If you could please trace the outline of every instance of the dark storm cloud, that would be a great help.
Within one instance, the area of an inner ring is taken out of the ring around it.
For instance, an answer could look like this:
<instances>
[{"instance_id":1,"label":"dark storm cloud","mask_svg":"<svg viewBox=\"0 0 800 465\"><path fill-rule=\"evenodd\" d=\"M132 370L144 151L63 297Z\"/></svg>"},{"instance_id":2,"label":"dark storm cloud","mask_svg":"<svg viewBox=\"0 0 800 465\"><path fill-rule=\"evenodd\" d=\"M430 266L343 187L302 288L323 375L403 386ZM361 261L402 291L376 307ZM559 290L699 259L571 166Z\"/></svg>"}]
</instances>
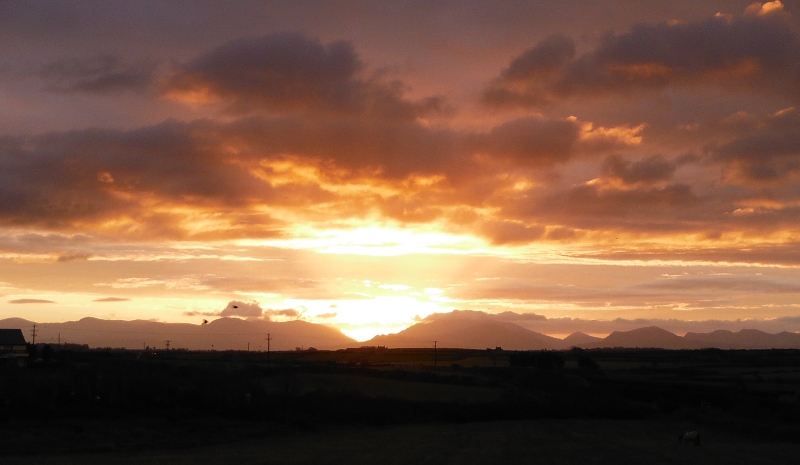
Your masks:
<instances>
[{"instance_id":1,"label":"dark storm cloud","mask_svg":"<svg viewBox=\"0 0 800 465\"><path fill-rule=\"evenodd\" d=\"M226 222L219 230L205 228L191 233L194 238L275 236L282 226L258 209L262 206L307 209L312 215L315 205L327 205L325 211L343 218L361 218L375 212L406 222L427 222L445 218L460 224L477 224L481 233L499 243L521 243L540 239L567 240L576 237L575 228L630 228L641 230L680 227L680 218L686 218L701 201L687 184L667 184L679 163L656 156L631 162L616 156L607 159L601 174L606 178L619 180L629 188L583 184L562 191L538 188L532 191L509 190L517 180L533 179L531 173L562 166L584 154L581 123L574 119L519 118L483 132L437 128L414 122L312 120L295 117L250 117L228 122L202 120L186 123L172 121L128 131L93 129L37 136L0 139L0 221L9 225L35 225L51 229L74 230L109 221L129 221L148 226L118 232L124 234L146 231L150 237L189 237L182 222L194 216L186 210L207 211ZM359 194L355 196L322 186L365 181L402 188L402 195ZM318 179L272 182L282 176L269 165L274 161L315 168ZM481 221L464 208L487 206L498 208L499 216ZM440 177L434 184L415 185L413 176Z\"/></svg>"},{"instance_id":2,"label":"dark storm cloud","mask_svg":"<svg viewBox=\"0 0 800 465\"><path fill-rule=\"evenodd\" d=\"M228 43L201 56L183 66L168 80L165 89L167 95L191 97L200 94L212 99L218 98L227 103L232 112L247 112L258 110L280 113L299 111L309 113L321 112L342 115L363 115L379 116L395 120L411 120L417 116L442 109L442 102L436 97L419 102L411 102L403 99L404 87L399 81L383 82L376 78L363 78L358 75L363 69L363 65L349 42L338 41L326 45L296 32L252 38L244 38Z\"/></svg>"},{"instance_id":3,"label":"dark storm cloud","mask_svg":"<svg viewBox=\"0 0 800 465\"><path fill-rule=\"evenodd\" d=\"M144 91L153 84L157 63L147 60L132 64L124 63L120 56L105 54L87 58L74 58L57 61L41 67L37 74L47 83L46 88L51 91L62 92L80 92L101 94L122 91Z\"/></svg>"},{"instance_id":4,"label":"dark storm cloud","mask_svg":"<svg viewBox=\"0 0 800 465\"><path fill-rule=\"evenodd\" d=\"M555 35L544 39L535 46L513 60L509 66L503 70L499 79L483 94L483 102L492 105L503 105L511 101L524 106L542 106L548 103L546 83L556 74L572 61L575 55L575 43L570 39L559 35Z\"/></svg>"},{"instance_id":5,"label":"dark storm cloud","mask_svg":"<svg viewBox=\"0 0 800 465\"><path fill-rule=\"evenodd\" d=\"M749 13L735 18L722 16L686 23L635 24L630 31L620 34L608 33L596 48L576 56L571 40L561 37L552 37L544 40L514 60L484 92L484 103L497 106L511 105L538 106L575 95L596 95L640 89L660 89L671 86L717 85L739 87L760 92L787 93L796 99L800 96L800 32L788 14L779 10L764 14Z\"/></svg>"},{"instance_id":6,"label":"dark storm cloud","mask_svg":"<svg viewBox=\"0 0 800 465\"><path fill-rule=\"evenodd\" d=\"M791 179L800 172L800 113L793 107L772 115L750 130L744 132L718 149L716 159L724 163L728 178L733 181L754 184L774 183Z\"/></svg>"},{"instance_id":7,"label":"dark storm cloud","mask_svg":"<svg viewBox=\"0 0 800 465\"><path fill-rule=\"evenodd\" d=\"M626 160L619 156L611 156L606 159L602 169L603 176L609 178L616 179L626 184L652 184L667 181L671 179L676 169L676 164L666 159L662 156L657 155L635 161Z\"/></svg>"},{"instance_id":8,"label":"dark storm cloud","mask_svg":"<svg viewBox=\"0 0 800 465\"><path fill-rule=\"evenodd\" d=\"M404 85L363 77L365 69L349 42L323 43L300 34L285 34L235 40L202 55L179 68L168 80L165 91L174 94L205 93L238 111L259 113L230 119L181 122L174 120L130 130L93 129L0 139L0 224L73 231L119 223L115 234L170 238L278 237L286 225L264 213L264 207L300 211L306 221L365 218L376 214L405 223L444 221L460 231L472 230L496 243L578 240L589 231L627 231L637 233L712 232L743 226L753 231L766 231L789 224L796 218L791 206L763 216L731 215L751 192L708 192L685 179L674 180L678 166L694 160L649 155L646 146L637 160L615 155L607 157L595 180L574 178L571 186L556 181L571 176L572 162L585 163L642 143L642 125L594 126L575 117L526 116L508 119L482 130L430 124L415 117L426 113L427 104L404 99ZM794 111L786 110L763 124L752 124L734 140L705 148L729 171L749 164L791 174L797 146ZM554 35L512 63L502 76L508 79L552 77L586 58L576 57L572 41ZM98 56L96 62L65 60L50 67L47 76L81 82L129 68L120 58ZM346 183L383 187L392 192L363 191L355 195L337 187ZM593 54L606 54L628 38L613 35ZM275 167L276 162L313 173L299 180ZM217 227L192 228L190 223L197 218L219 220ZM59 260L87 258L64 249ZM649 26L653 31L685 26ZM736 22L767 21L753 17Z\"/></svg>"},{"instance_id":9,"label":"dark storm cloud","mask_svg":"<svg viewBox=\"0 0 800 465\"><path fill-rule=\"evenodd\" d=\"M658 231L681 230L686 227L679 220L692 211L694 206L699 206L701 200L692 191L690 186L683 184L670 184L663 187L645 187L630 189L602 188L596 185L585 185L577 186L563 192L553 193L530 200L521 200L506 206L505 212L512 217L533 218L568 226L590 229L616 229L636 231Z\"/></svg>"},{"instance_id":10,"label":"dark storm cloud","mask_svg":"<svg viewBox=\"0 0 800 465\"><path fill-rule=\"evenodd\" d=\"M431 128L411 122L400 124L384 124L380 121L360 121L349 119L338 121L320 121L289 117L285 118L250 118L241 120L223 128L222 136L242 141L253 149L252 156L279 157L286 155L298 156L304 159L325 162L330 167L344 168L352 172L387 178L401 179L411 174L441 174L447 172L454 174L469 167L465 162L464 152L460 148L461 136L453 130Z\"/></svg>"},{"instance_id":11,"label":"dark storm cloud","mask_svg":"<svg viewBox=\"0 0 800 465\"><path fill-rule=\"evenodd\" d=\"M492 129L486 134L477 138L474 145L477 149L494 157L500 157L516 162L513 164L541 166L566 161L575 154L575 147L578 142L580 127L577 121L548 119L540 117L525 117L504 123Z\"/></svg>"},{"instance_id":12,"label":"dark storm cloud","mask_svg":"<svg viewBox=\"0 0 800 465\"><path fill-rule=\"evenodd\" d=\"M290 187L276 190L268 183L256 178L221 147L224 142L214 135L215 125L208 122L182 123L171 121L159 125L128 131L90 129L65 133L55 133L29 138L7 138L0 141L0 221L11 225L37 224L48 227L58 228L101 221L112 218L131 218L169 229L172 214L154 212L144 204L150 202L151 206L176 204L199 207L244 207L255 201L267 201L271 198L287 199L313 197L313 193L305 191L298 196L289 193Z\"/></svg>"}]
</instances>

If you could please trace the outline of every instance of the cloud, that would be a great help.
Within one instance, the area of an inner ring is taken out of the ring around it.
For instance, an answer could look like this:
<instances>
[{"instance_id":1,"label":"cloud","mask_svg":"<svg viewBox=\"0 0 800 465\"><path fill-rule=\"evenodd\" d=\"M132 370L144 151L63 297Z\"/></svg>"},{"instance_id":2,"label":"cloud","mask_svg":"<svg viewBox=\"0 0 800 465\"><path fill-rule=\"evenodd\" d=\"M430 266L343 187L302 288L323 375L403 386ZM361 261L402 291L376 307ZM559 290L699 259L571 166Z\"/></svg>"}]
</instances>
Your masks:
<instances>
[{"instance_id":1,"label":"cloud","mask_svg":"<svg viewBox=\"0 0 800 465\"><path fill-rule=\"evenodd\" d=\"M230 302L229 302L225 309L220 312L218 316L227 317L231 316L252 317L260 317L265 313L258 303L254 302L244 302L235 300Z\"/></svg>"},{"instance_id":2,"label":"cloud","mask_svg":"<svg viewBox=\"0 0 800 465\"><path fill-rule=\"evenodd\" d=\"M689 292L699 290L704 291L708 290L750 293L754 292L772 294L784 293L800 294L800 285L793 282L788 282L762 277L718 276L692 276L658 280L640 286L646 289Z\"/></svg>"},{"instance_id":3,"label":"cloud","mask_svg":"<svg viewBox=\"0 0 800 465\"><path fill-rule=\"evenodd\" d=\"M702 206L702 200L693 193L691 186L684 184L669 184L662 187L640 187L629 189L621 189L589 183L570 188L564 191L549 193L541 197L510 202L504 205L503 213L508 217L518 218L522 221L535 219L540 222L581 229L596 230L619 229L632 232L657 231L663 232L695 229L696 225L689 224L695 209Z\"/></svg>"},{"instance_id":4,"label":"cloud","mask_svg":"<svg viewBox=\"0 0 800 465\"><path fill-rule=\"evenodd\" d=\"M199 278L199 284L203 285L215 290L227 292L273 292L280 291L284 293L291 289L313 289L318 287L319 283L313 280L281 278L264 278L244 276L239 277L219 276L212 275Z\"/></svg>"},{"instance_id":5,"label":"cloud","mask_svg":"<svg viewBox=\"0 0 800 465\"><path fill-rule=\"evenodd\" d=\"M593 50L576 55L574 43L568 38L557 36L547 38L519 56L488 86L483 95L483 102L491 106L542 106L577 95L598 95L610 93L623 93L639 89L661 89L674 86L722 86L771 93L787 93L800 98L800 33L794 24L775 2L759 6L759 14L747 14L734 18L720 15L700 21L681 23L636 24L630 31L619 34L608 33Z\"/></svg>"},{"instance_id":6,"label":"cloud","mask_svg":"<svg viewBox=\"0 0 800 465\"><path fill-rule=\"evenodd\" d=\"M732 182L753 185L765 185L794 180L800 172L800 135L797 130L800 125L800 113L792 106L771 115L749 130L739 134L736 138L720 146L716 151L716 160L724 163L726 179Z\"/></svg>"},{"instance_id":7,"label":"cloud","mask_svg":"<svg viewBox=\"0 0 800 465\"><path fill-rule=\"evenodd\" d=\"M501 106L513 101L518 104L525 106L542 106L548 104L546 83L550 80L573 60L576 52L574 41L566 37L558 35L553 35L542 40L535 46L513 60L491 87L486 90L483 95L483 102L493 106Z\"/></svg>"},{"instance_id":8,"label":"cloud","mask_svg":"<svg viewBox=\"0 0 800 465\"><path fill-rule=\"evenodd\" d=\"M737 229L759 234L775 232L792 222L794 193L790 185L800 172L795 160L798 149L796 113L790 107L760 119L751 111L745 121L699 125L704 131L732 124L718 139L712 132L689 157L648 144L650 123L611 121L596 124L573 117L503 115L496 124L478 127L428 124L417 117L426 113L421 103L404 98L403 86L372 79L350 43L324 43L298 33L237 39L179 66L165 84L166 91L186 94L204 89L234 112L218 119L176 120L126 130L92 129L0 138L0 226L131 239L207 240L288 237L297 222L327 226L333 217L342 224L377 219L403 224L434 223L449 231L478 234L495 243L520 244L538 241L578 241L592 236L622 232L632 235L719 234ZM627 33L609 36L599 47L580 55L571 40L553 35L510 64L501 78L515 81L555 79L591 57L610 57L633 36L661 33L669 43L680 28L703 30L704 21L682 25L638 26ZM127 67L120 59L99 57L97 64L65 61L51 73L74 76ZM287 287L288 282L211 279L199 285L234 292ZM733 20L709 19L712 27L727 28L738 21L742 30L755 27L746 21L785 21L781 12ZM85 247L46 248L51 260L67 261L91 258ZM755 196L773 196L782 207L769 209L751 205ZM783 180L782 190L758 192L726 187L772 187ZM721 167L728 185L719 190L711 170ZM696 163L702 174L679 168L689 162ZM387 103L378 103L376 95L389 95ZM313 287L309 282L294 288Z\"/></svg>"},{"instance_id":9,"label":"cloud","mask_svg":"<svg viewBox=\"0 0 800 465\"><path fill-rule=\"evenodd\" d=\"M149 88L153 84L157 62L146 60L131 64L127 64L117 55L101 54L92 57L63 59L46 65L40 68L37 75L47 82L46 89L51 91L67 93L76 92L102 94L125 91L141 92Z\"/></svg>"},{"instance_id":10,"label":"cloud","mask_svg":"<svg viewBox=\"0 0 800 465\"><path fill-rule=\"evenodd\" d=\"M800 266L800 243L794 242L779 244L770 244L766 243L749 245L745 248L728 246L680 248L660 247L650 244L645 251L634 247L630 248L620 247L610 250L591 252L581 252L573 255L577 258L583 258L614 261L665 261L676 260L686 262L724 263L739 264L758 264L768 266L780 266L795 267Z\"/></svg>"},{"instance_id":11,"label":"cloud","mask_svg":"<svg viewBox=\"0 0 800 465\"><path fill-rule=\"evenodd\" d=\"M638 184L648 185L666 181L671 179L676 169L676 164L667 160L662 156L657 155L634 161L626 160L621 157L616 155L612 155L607 158L602 168L603 176L609 178L617 180L627 185Z\"/></svg>"},{"instance_id":12,"label":"cloud","mask_svg":"<svg viewBox=\"0 0 800 465\"><path fill-rule=\"evenodd\" d=\"M513 161L515 165L539 166L552 164L566 161L574 155L574 149L579 139L580 126L576 121L568 119L562 120L556 120L539 117L526 117L507 122L493 128L488 133L475 137L475 145L479 153L485 153L494 158L502 158Z\"/></svg>"},{"instance_id":13,"label":"cloud","mask_svg":"<svg viewBox=\"0 0 800 465\"><path fill-rule=\"evenodd\" d=\"M86 260L92 256L92 254L83 252L70 252L68 253L64 253L59 255L57 259L58 262L67 262L81 260Z\"/></svg>"},{"instance_id":14,"label":"cloud","mask_svg":"<svg viewBox=\"0 0 800 465\"><path fill-rule=\"evenodd\" d=\"M256 301L246 302L235 300L228 303L224 310L217 312L206 312L194 311L184 312L182 315L192 317L196 316L213 317L239 317L261 319L269 320L273 317L278 317L298 319L303 316L304 311L293 309L263 309Z\"/></svg>"},{"instance_id":15,"label":"cloud","mask_svg":"<svg viewBox=\"0 0 800 465\"><path fill-rule=\"evenodd\" d=\"M32 304L53 303L57 303L55 302L50 300L40 299L35 299L26 298L22 299L18 299L10 300L9 303L14 304Z\"/></svg>"},{"instance_id":16,"label":"cloud","mask_svg":"<svg viewBox=\"0 0 800 465\"><path fill-rule=\"evenodd\" d=\"M298 319L302 316L304 312L299 310L293 309L270 309L272 310L267 310L263 313L267 317L271 317L275 316Z\"/></svg>"},{"instance_id":17,"label":"cloud","mask_svg":"<svg viewBox=\"0 0 800 465\"><path fill-rule=\"evenodd\" d=\"M94 299L93 302L118 302L129 301L132 299L127 298L111 297L108 297L104 298Z\"/></svg>"},{"instance_id":18,"label":"cloud","mask_svg":"<svg viewBox=\"0 0 800 465\"><path fill-rule=\"evenodd\" d=\"M535 241L543 237L546 231L543 226L535 225L530 225L517 221L490 221L483 224L481 232L488 237L494 242L499 244L516 243L527 243Z\"/></svg>"},{"instance_id":19,"label":"cloud","mask_svg":"<svg viewBox=\"0 0 800 465\"><path fill-rule=\"evenodd\" d=\"M167 81L164 91L168 97L201 103L221 101L234 113L244 113L259 110L275 113L297 112L342 115L365 115L378 116L392 120L411 120L420 115L443 109L439 98L429 98L417 103L403 99L404 87L400 82L383 82L376 78L365 79L358 76L363 70L363 64L349 42L341 41L325 44L296 32L257 37L243 38L230 42L200 56L178 69Z\"/></svg>"},{"instance_id":20,"label":"cloud","mask_svg":"<svg viewBox=\"0 0 800 465\"><path fill-rule=\"evenodd\" d=\"M604 336L614 331L624 331L651 326L657 326L680 335L690 332L709 332L720 330L738 331L744 329L755 329L774 334L784 331L795 332L800 331L800 317L792 316L773 318L756 318L741 320L708 319L689 321L681 319L661 318L645 318L631 319L619 318L611 320L590 319L565 317L561 318L549 318L533 313L521 313L508 311L498 314L467 310L458 310L448 313L433 313L422 321L443 320L472 320L489 319L514 323L536 332L561 336L580 331L586 333Z\"/></svg>"},{"instance_id":21,"label":"cloud","mask_svg":"<svg viewBox=\"0 0 800 465\"><path fill-rule=\"evenodd\" d=\"M264 212L284 209L309 215L320 210L308 207L326 205L324 210L341 218L363 217L379 211L389 217L411 222L430 221L445 217L447 209L482 204L496 190L515 182L505 174L519 170L546 170L580 156L582 123L574 119L524 118L510 121L484 132L429 127L418 122L396 123L317 120L292 117L248 117L225 122L202 120L190 122L171 121L127 131L95 129L0 139L0 222L8 226L31 226L68 232L112 227L118 237L201 239L279 236L286 224ZM345 188L352 182L358 191Z\"/></svg>"}]
</instances>

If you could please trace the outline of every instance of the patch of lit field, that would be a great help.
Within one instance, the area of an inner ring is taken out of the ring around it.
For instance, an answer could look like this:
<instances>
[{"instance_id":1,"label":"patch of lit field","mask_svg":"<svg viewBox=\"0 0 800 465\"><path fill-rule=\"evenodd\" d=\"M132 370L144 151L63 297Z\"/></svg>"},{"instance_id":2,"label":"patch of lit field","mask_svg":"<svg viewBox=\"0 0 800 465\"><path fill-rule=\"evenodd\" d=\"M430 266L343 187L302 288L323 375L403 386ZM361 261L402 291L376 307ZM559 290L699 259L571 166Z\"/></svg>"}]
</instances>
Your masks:
<instances>
[{"instance_id":1,"label":"patch of lit field","mask_svg":"<svg viewBox=\"0 0 800 465\"><path fill-rule=\"evenodd\" d=\"M376 428L353 428L242 441L236 443L183 450L131 453L76 455L25 457L3 459L6 465L27 464L32 465L58 463L63 465L115 463L121 465L145 464L200 465L229 463L246 464L283 464L290 465L321 464L474 464L500 463L509 465L535 463L556 464L705 464L793 464L800 453L800 445L755 443L712 432L703 432L701 446L678 445L677 436L693 426L685 423L649 421L581 420L536 420L457 424L440 424Z\"/></svg>"}]
</instances>

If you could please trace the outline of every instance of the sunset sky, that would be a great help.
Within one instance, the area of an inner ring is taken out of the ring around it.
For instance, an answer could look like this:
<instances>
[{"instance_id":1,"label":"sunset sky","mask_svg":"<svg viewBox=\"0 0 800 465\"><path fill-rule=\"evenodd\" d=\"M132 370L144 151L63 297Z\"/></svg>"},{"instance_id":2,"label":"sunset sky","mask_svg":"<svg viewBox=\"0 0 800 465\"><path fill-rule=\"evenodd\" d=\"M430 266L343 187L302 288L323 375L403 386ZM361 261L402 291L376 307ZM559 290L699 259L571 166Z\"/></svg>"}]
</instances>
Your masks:
<instances>
[{"instance_id":1,"label":"sunset sky","mask_svg":"<svg viewBox=\"0 0 800 465\"><path fill-rule=\"evenodd\" d=\"M55 323L87 317L196 323L222 316L302 320L331 325L360 340L400 330L433 313L460 309L590 319L764 320L800 315L800 2L701 1L294 1L0 2L0 316Z\"/></svg>"}]
</instances>

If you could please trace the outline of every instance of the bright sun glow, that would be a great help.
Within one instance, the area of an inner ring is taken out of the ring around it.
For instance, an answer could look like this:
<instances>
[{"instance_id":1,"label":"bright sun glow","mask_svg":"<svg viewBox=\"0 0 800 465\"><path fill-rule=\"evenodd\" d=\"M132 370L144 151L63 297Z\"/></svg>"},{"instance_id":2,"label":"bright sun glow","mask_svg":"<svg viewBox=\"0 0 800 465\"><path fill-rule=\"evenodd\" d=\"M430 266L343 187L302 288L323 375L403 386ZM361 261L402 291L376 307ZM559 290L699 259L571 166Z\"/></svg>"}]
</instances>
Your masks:
<instances>
[{"instance_id":1,"label":"bright sun glow","mask_svg":"<svg viewBox=\"0 0 800 465\"><path fill-rule=\"evenodd\" d=\"M416 319L425 317L433 313L452 311L453 308L433 301L407 296L380 296L372 299L355 300L321 301L297 300L289 299L284 302L290 307L307 309L307 313L312 321L328 324L338 328L346 335L360 341L366 341L379 334L385 334L396 333L414 324ZM324 319L313 318L317 315L324 315L328 317Z\"/></svg>"},{"instance_id":2,"label":"bright sun glow","mask_svg":"<svg viewBox=\"0 0 800 465\"><path fill-rule=\"evenodd\" d=\"M258 245L263 245L296 249L310 249L322 253L379 256L396 256L408 254L471 254L484 252L488 250L486 241L470 236L462 236L429 231L423 231L375 226L344 230L313 231L298 238L260 242ZM250 241L243 241L241 245L257 245Z\"/></svg>"}]
</instances>

